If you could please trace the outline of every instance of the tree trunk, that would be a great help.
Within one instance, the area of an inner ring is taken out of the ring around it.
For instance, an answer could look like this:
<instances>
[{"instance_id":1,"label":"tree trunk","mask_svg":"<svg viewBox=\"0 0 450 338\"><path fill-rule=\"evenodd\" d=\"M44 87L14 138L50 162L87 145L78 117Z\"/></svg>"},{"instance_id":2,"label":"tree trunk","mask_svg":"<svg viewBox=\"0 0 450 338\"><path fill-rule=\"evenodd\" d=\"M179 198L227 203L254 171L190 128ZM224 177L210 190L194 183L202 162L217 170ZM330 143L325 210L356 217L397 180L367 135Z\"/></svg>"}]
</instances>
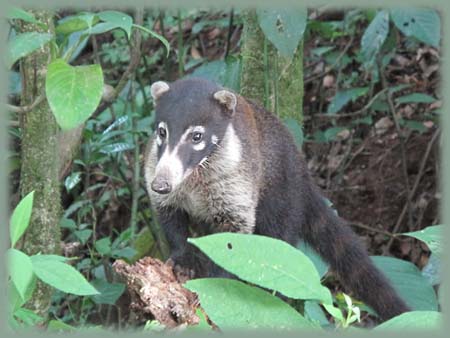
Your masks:
<instances>
[{"instance_id":1,"label":"tree trunk","mask_svg":"<svg viewBox=\"0 0 450 338\"><path fill-rule=\"evenodd\" d=\"M21 243L21 249L28 254L52 254L60 252L60 231L59 227L60 213L60 190L58 178L59 165L58 154L58 126L46 100L44 100L31 111L21 115L22 138L21 151L22 156L20 190L22 197L34 190L34 203L30 225L25 234ZM21 99L21 106L31 105L39 96L45 95L45 77L47 66L50 60L50 48L48 44L21 61L20 67L22 75L23 87ZM45 318L50 304L52 289L48 286L39 282L32 298L26 306ZM37 19L47 24L49 28L47 32L54 33L53 14L47 11L33 11ZM19 28L21 32L34 31L44 31L34 24L23 22Z\"/></svg>"},{"instance_id":2,"label":"tree trunk","mask_svg":"<svg viewBox=\"0 0 450 338\"><path fill-rule=\"evenodd\" d=\"M255 100L262 104L269 110L275 113L282 119L288 118L292 118L301 124L303 119L303 41L301 41L292 59L281 56L276 49L267 39L259 26L255 10L244 12L244 27L243 32L241 90L242 95Z\"/></svg>"}]
</instances>

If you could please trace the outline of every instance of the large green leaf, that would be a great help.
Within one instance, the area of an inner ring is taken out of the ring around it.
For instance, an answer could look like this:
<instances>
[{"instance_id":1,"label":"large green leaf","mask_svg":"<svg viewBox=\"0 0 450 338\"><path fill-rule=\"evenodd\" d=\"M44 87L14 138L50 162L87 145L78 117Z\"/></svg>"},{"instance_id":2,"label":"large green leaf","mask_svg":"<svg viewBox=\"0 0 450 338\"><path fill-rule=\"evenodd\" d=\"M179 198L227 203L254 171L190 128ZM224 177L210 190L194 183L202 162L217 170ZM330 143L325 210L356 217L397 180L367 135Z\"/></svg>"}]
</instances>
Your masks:
<instances>
[{"instance_id":1,"label":"large green leaf","mask_svg":"<svg viewBox=\"0 0 450 338\"><path fill-rule=\"evenodd\" d=\"M86 121L94 111L98 105L101 99L103 88L103 74L100 65L79 66L73 67L68 64L61 59L57 59L48 66L46 81L46 96L53 113L58 123L62 129L70 129L75 127Z\"/></svg>"},{"instance_id":2,"label":"large green leaf","mask_svg":"<svg viewBox=\"0 0 450 338\"><path fill-rule=\"evenodd\" d=\"M441 26L440 17L436 11L431 9L421 8L403 7L391 10L391 17L397 28L407 36L413 36L419 40L435 47L439 47Z\"/></svg>"},{"instance_id":3,"label":"large green leaf","mask_svg":"<svg viewBox=\"0 0 450 338\"><path fill-rule=\"evenodd\" d=\"M443 236L445 225L436 225L430 226L425 228L425 229L413 232L403 233L404 235L416 238L426 243L429 248L434 254L441 255L443 252Z\"/></svg>"},{"instance_id":4,"label":"large green leaf","mask_svg":"<svg viewBox=\"0 0 450 338\"><path fill-rule=\"evenodd\" d=\"M133 24L133 19L127 14L122 12L114 11L104 11L97 14L98 16L102 21L107 22L121 28L126 32L129 39L130 39L131 35L131 31Z\"/></svg>"},{"instance_id":5,"label":"large green leaf","mask_svg":"<svg viewBox=\"0 0 450 338\"><path fill-rule=\"evenodd\" d=\"M390 257L374 256L372 257L374 264L384 273L395 289L402 298L409 306L412 310L423 311L436 311L438 307L437 297L433 288L426 278L422 276L420 271L413 263Z\"/></svg>"},{"instance_id":6,"label":"large green leaf","mask_svg":"<svg viewBox=\"0 0 450 338\"><path fill-rule=\"evenodd\" d=\"M364 33L361 40L361 49L366 60L370 62L373 62L381 47L386 39L388 35L389 29L389 15L387 11L379 11L367 28Z\"/></svg>"},{"instance_id":7,"label":"large green leaf","mask_svg":"<svg viewBox=\"0 0 450 338\"><path fill-rule=\"evenodd\" d=\"M377 330L393 330L412 331L417 332L417 330L435 330L443 327L443 316L441 313L433 311L413 311L411 312L404 313L389 320L381 324L374 329Z\"/></svg>"},{"instance_id":8,"label":"large green leaf","mask_svg":"<svg viewBox=\"0 0 450 338\"><path fill-rule=\"evenodd\" d=\"M306 27L307 19L307 10L302 8L295 7L291 7L287 9L278 8L274 9L269 8L257 10L258 21L261 28L267 38L277 49L284 57L292 58L302 38Z\"/></svg>"},{"instance_id":9,"label":"large green leaf","mask_svg":"<svg viewBox=\"0 0 450 338\"><path fill-rule=\"evenodd\" d=\"M11 247L14 247L16 243L20 238L23 234L29 225L30 220L32 211L33 201L34 195L34 191L32 191L23 198L19 203L13 212L10 222L10 233Z\"/></svg>"},{"instance_id":10,"label":"large green leaf","mask_svg":"<svg viewBox=\"0 0 450 338\"><path fill-rule=\"evenodd\" d=\"M6 64L9 69L15 62L21 58L26 56L45 45L47 43L53 38L53 35L48 33L28 32L17 35L9 41L7 51L6 60Z\"/></svg>"},{"instance_id":11,"label":"large green leaf","mask_svg":"<svg viewBox=\"0 0 450 338\"><path fill-rule=\"evenodd\" d=\"M322 286L320 282L320 277L314 265L308 257L300 251L283 241L264 236L229 233L216 234L187 240L200 249L217 264L244 280L279 292L288 297L299 299L314 299L323 301L331 304L331 297L328 289Z\"/></svg>"},{"instance_id":12,"label":"large green leaf","mask_svg":"<svg viewBox=\"0 0 450 338\"><path fill-rule=\"evenodd\" d=\"M305 319L294 309L277 297L270 294L258 288L247 285L239 281L229 279L217 278L190 280L185 285L188 289L198 294L202 308L204 309L211 320L223 330L229 329L246 328L285 329L311 329L318 328L318 325Z\"/></svg>"},{"instance_id":13,"label":"large green leaf","mask_svg":"<svg viewBox=\"0 0 450 338\"><path fill-rule=\"evenodd\" d=\"M47 257L43 255L35 255L31 257L33 270L39 279L61 291L77 295L95 295L100 293L85 279L85 277L74 268L72 266L57 260L52 257Z\"/></svg>"},{"instance_id":14,"label":"large green leaf","mask_svg":"<svg viewBox=\"0 0 450 338\"><path fill-rule=\"evenodd\" d=\"M17 291L23 300L25 300L27 290L29 286L32 281L33 275L32 265L30 257L24 253L16 249L10 248L7 252L8 264L8 268L11 279L15 286Z\"/></svg>"},{"instance_id":15,"label":"large green leaf","mask_svg":"<svg viewBox=\"0 0 450 338\"><path fill-rule=\"evenodd\" d=\"M335 114L339 112L345 105L351 101L354 101L361 96L365 95L368 91L368 87L357 87L359 88L354 88L338 91L330 103L327 110L327 114Z\"/></svg>"}]
</instances>

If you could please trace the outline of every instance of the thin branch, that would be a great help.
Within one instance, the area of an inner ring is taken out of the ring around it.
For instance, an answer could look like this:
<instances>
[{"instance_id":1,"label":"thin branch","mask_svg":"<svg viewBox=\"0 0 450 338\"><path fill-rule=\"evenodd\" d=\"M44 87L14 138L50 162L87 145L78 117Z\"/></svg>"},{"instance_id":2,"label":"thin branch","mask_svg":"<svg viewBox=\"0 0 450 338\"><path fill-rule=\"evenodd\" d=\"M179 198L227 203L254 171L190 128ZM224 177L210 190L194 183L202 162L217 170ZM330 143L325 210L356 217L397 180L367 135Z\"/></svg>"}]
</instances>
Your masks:
<instances>
[{"instance_id":1,"label":"thin branch","mask_svg":"<svg viewBox=\"0 0 450 338\"><path fill-rule=\"evenodd\" d=\"M332 71L335 67L336 68L343 57L347 52L352 45L353 45L354 38L353 34L351 38L349 41L342 52L336 59L334 63L327 69L320 73L312 76L304 80L304 85L305 85L316 80L316 79L320 78L325 75Z\"/></svg>"},{"instance_id":2,"label":"thin branch","mask_svg":"<svg viewBox=\"0 0 450 338\"><path fill-rule=\"evenodd\" d=\"M362 223L358 222L350 222L349 224L352 226L367 230L368 231L379 233L387 236L392 238L390 239L392 239L396 237L396 235L384 230L378 229Z\"/></svg>"},{"instance_id":3,"label":"thin branch","mask_svg":"<svg viewBox=\"0 0 450 338\"><path fill-rule=\"evenodd\" d=\"M411 195L411 191L407 169L406 149L404 136L400 127L396 114L395 108L392 97L392 93L388 92L387 95L387 100L390 112L394 121L395 127L398 133L401 151L402 161L402 166L405 185L407 192L408 223L410 229L412 227L413 223ZM386 77L383 71L382 65L380 60L378 60L378 67L381 81L383 89L389 89Z\"/></svg>"},{"instance_id":4,"label":"thin branch","mask_svg":"<svg viewBox=\"0 0 450 338\"><path fill-rule=\"evenodd\" d=\"M226 48L224 54L224 59L226 59L229 53L230 49L231 41L232 31L234 16L234 9L231 9L230 14L229 21L229 25L228 29L227 38Z\"/></svg>"},{"instance_id":5,"label":"thin branch","mask_svg":"<svg viewBox=\"0 0 450 338\"><path fill-rule=\"evenodd\" d=\"M10 111L21 114L24 114L32 110L41 103L42 103L45 98L45 95L40 95L31 105L23 106L13 106L15 105L6 104L7 109Z\"/></svg>"},{"instance_id":6,"label":"thin branch","mask_svg":"<svg viewBox=\"0 0 450 338\"><path fill-rule=\"evenodd\" d=\"M353 117L362 114L366 113L367 111L380 96L388 91L389 88L385 88L381 90L371 98L371 99L365 106L358 110L353 112L348 113L336 114L322 114L324 113L318 114L314 114L315 117L337 118L344 117Z\"/></svg>"},{"instance_id":7,"label":"thin branch","mask_svg":"<svg viewBox=\"0 0 450 338\"><path fill-rule=\"evenodd\" d=\"M418 187L421 179L423 175L425 168L427 162L433 146L441 130L437 128L428 144L420 165L419 171L417 175L413 186L411 192L410 199L412 199L415 194ZM404 207L392 231L393 235L397 233L405 215L408 208L408 203L405 203ZM384 250L383 250L386 255L388 253L393 243L393 238L387 244Z\"/></svg>"},{"instance_id":8,"label":"thin branch","mask_svg":"<svg viewBox=\"0 0 450 338\"><path fill-rule=\"evenodd\" d=\"M125 71L109 97L109 101L102 101L94 113L93 116L97 115L109 107L117 98L132 76L136 69L139 64L141 55L141 48L142 36L139 30L134 30L133 35L132 41L130 43L130 61L126 70ZM140 8L136 10L135 19L136 24L142 25L143 17L143 9Z\"/></svg>"}]
</instances>

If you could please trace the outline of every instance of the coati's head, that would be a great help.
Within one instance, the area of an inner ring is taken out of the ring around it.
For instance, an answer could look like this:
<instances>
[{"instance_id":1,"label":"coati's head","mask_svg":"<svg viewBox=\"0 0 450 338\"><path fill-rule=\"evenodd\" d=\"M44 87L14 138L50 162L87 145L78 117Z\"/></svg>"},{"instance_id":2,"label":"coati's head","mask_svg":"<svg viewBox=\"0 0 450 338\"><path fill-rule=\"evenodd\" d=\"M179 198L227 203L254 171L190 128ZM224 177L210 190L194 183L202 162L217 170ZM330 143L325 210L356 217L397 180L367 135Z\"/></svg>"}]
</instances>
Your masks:
<instances>
[{"instance_id":1,"label":"coati's head","mask_svg":"<svg viewBox=\"0 0 450 338\"><path fill-rule=\"evenodd\" d=\"M169 83L159 81L151 85L151 94L156 105L155 129L156 157L156 163L154 175L149 183L152 190L160 194L167 194L174 190L198 168L207 166L209 158L215 150L224 146L222 143L225 138L225 146L233 148L228 150L240 157L240 149L236 152L239 142L235 134L231 121L237 107L237 96L230 91L226 90L207 80L191 78Z\"/></svg>"}]
</instances>

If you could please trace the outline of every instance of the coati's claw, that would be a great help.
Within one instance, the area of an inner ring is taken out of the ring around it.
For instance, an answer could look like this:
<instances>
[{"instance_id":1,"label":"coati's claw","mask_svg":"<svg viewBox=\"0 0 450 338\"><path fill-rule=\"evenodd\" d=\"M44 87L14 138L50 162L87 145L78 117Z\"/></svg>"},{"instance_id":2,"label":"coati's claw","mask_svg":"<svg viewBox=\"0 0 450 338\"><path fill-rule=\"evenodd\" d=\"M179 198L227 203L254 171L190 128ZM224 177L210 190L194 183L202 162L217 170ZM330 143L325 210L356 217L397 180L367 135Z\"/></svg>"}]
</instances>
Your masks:
<instances>
[{"instance_id":1,"label":"coati's claw","mask_svg":"<svg viewBox=\"0 0 450 338\"><path fill-rule=\"evenodd\" d=\"M172 268L172 270L177 280L182 284L189 280L194 278L195 274L194 270L176 263L175 259L171 258L169 258L166 262L165 264Z\"/></svg>"}]
</instances>

